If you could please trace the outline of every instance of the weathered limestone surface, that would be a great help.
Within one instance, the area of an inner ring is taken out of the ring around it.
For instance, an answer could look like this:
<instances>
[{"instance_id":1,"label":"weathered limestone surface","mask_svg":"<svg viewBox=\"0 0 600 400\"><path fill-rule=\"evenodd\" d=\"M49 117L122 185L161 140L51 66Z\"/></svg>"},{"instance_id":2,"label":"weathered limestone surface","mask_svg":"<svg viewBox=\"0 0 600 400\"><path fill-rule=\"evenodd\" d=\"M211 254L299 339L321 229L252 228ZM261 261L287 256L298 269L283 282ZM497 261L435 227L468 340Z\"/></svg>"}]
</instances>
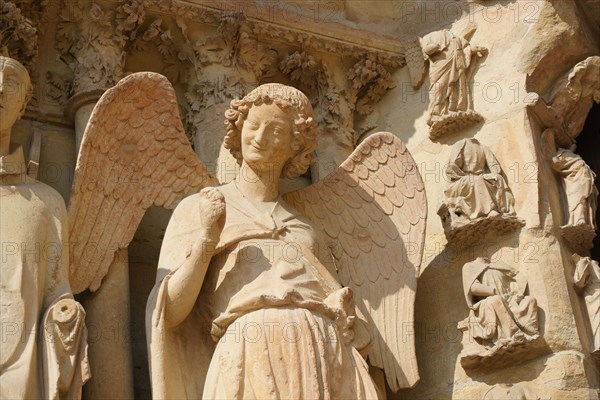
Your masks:
<instances>
[{"instance_id":1,"label":"weathered limestone surface","mask_svg":"<svg viewBox=\"0 0 600 400\"><path fill-rule=\"evenodd\" d=\"M22 64L10 57L0 55L0 182L0 226L2 238L1 278L0 283L0 315L2 330L2 349L0 361L0 397L5 398L81 398L81 389L90 376L87 354L87 333L84 308L73 298L69 281L69 234L66 208L63 200L56 190L28 176L22 147L11 148L11 132L14 124L22 115L31 96L31 82L28 72Z\"/></svg>"},{"instance_id":2,"label":"weathered limestone surface","mask_svg":"<svg viewBox=\"0 0 600 400\"><path fill-rule=\"evenodd\" d=\"M575 142L597 143L597 132L581 131L589 111L598 113L598 82L593 71L600 53L598 1L592 0L411 0L383 1L337 0L328 2L192 1L125 1L73 2L54 0L46 2L9 1L21 11L3 9L2 20L19 28L0 38L0 44L22 61L31 73L35 93L22 119L12 129L12 145L21 144L27 161L34 130L42 132L39 180L48 184L69 201L81 131L99 95L129 73L148 70L164 74L174 86L184 131L198 156L223 183L233 180L240 167L222 145L226 132L222 121L230 102L265 82L278 82L300 88L312 103L319 132L316 162L306 175L281 183L282 192L301 188L321 180L374 132L388 131L401 138L416 161L429 199L425 243L415 299L414 324L406 324L397 334L401 344L414 340L419 382L396 393L388 388L388 398L555 398L594 399L600 386L597 362L593 357L595 332L588 299L594 298L592 261L585 270L577 257L599 260L597 248L590 248L594 233L593 212L588 213L584 224L568 224L571 209L563 183L546 152L544 134L550 131L557 147L567 149ZM532 360L508 356L502 368L465 369L461 361L463 333L456 326L470 314L463 290L463 267L480 257L503 263L528 279L527 292L537 302L539 333L544 345ZM515 226L492 234L500 224L492 218L482 226L487 231L467 246L463 240L449 244L442 221L436 214L450 182L445 173L455 143L474 138L489 149L498 161L514 199ZM469 99L480 118L471 126L454 121L456 132L430 140L430 73L418 38L443 30L460 39L469 31L468 46L488 49L482 58L475 58ZM171 212L152 206L136 215L140 227L129 239L132 357L135 397L144 398L151 396L143 313L154 282L160 247ZM569 149L598 174L597 162L588 156L594 149ZM375 372L379 386L389 377Z\"/></svg>"}]
</instances>

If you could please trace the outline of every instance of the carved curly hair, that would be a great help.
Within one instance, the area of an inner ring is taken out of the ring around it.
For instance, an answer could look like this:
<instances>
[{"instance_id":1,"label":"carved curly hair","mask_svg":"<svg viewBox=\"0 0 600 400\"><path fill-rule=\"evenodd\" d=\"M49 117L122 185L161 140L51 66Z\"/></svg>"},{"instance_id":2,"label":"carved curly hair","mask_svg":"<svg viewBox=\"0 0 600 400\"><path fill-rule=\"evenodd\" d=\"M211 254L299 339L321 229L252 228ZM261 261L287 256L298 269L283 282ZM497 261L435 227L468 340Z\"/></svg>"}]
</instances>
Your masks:
<instances>
[{"instance_id":1,"label":"carved curly hair","mask_svg":"<svg viewBox=\"0 0 600 400\"><path fill-rule=\"evenodd\" d=\"M227 131L224 141L224 147L230 151L240 164L243 158L241 151L241 135L242 127L250 109L253 105L270 104L275 104L284 111L291 110L295 111L293 116L294 120L292 148L297 149L294 155L287 161L282 170L281 176L292 179L305 173L310 165L317 145L316 138L316 127L313 116L313 109L306 95L296 88L275 83L261 85L253 90L242 99L231 100L230 107L225 113L225 123Z\"/></svg>"}]
</instances>

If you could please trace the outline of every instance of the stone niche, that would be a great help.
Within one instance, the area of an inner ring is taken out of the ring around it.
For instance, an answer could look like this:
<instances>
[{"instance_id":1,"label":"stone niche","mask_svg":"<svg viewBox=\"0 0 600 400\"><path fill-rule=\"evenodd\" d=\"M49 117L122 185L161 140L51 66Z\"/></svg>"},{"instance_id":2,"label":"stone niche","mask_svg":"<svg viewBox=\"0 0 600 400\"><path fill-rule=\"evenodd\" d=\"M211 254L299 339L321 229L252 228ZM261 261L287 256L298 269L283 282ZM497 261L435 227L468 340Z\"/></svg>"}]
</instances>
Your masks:
<instances>
[{"instance_id":1,"label":"stone niche","mask_svg":"<svg viewBox=\"0 0 600 400\"><path fill-rule=\"evenodd\" d=\"M49 1L34 5L24 1L10 1L36 30L37 48L22 52L36 89L24 116L16 125L12 135L29 153L35 131L41 132L39 179L57 189L68 202L80 140L94 105L102 93L128 74L146 70L163 73L174 85L185 131L197 154L223 182L235 177L237 165L221 148L224 135L223 114L231 100L268 81L297 86L311 98L319 128L318 160L307 174L287 184L293 189L322 179L337 166L371 133L389 130L404 142L417 162L429 201L424 254L417 288L414 324L402 334L414 337L420 380L415 386L395 393L387 388L388 399L594 398L599 388L598 362L593 356L593 330L585 300L573 283L578 257L590 256L590 244L578 249L563 236L565 200L561 185L544 150L543 132L560 127L555 140L563 148L576 143L580 132L590 109L598 111L599 94L573 95L577 85L568 86L570 71L587 58L600 55L598 3L592 0L453 0L362 1L358 0L264 2L260 1ZM496 366L492 360L464 362L463 332L456 326L470 314L463 289L463 266L481 257L505 264L527 277L527 293L536 300L539 331L527 356L507 350ZM150 387L143 310L154 282L159 251L170 212L153 206L146 213L129 248L129 281L117 288L124 295L113 302L130 314L130 323L116 326L111 339L127 343L124 348L129 354L117 368L103 366L84 390L84 398L150 398ZM474 138L493 152L514 198L514 212L481 220L475 234L467 233L468 241L451 234L452 222L436 215L450 181L445 172L455 143ZM443 66L424 51L422 38L434 32L446 32L438 49L461 78L450 82L443 93L449 104L455 100L457 84L466 96L468 107L455 109L432 121L430 105L441 85L431 85L431 75ZM588 159L598 159L598 147L587 146L580 154L598 175L598 166ZM598 131L580 134L582 142L599 143ZM450 53L447 44L460 39L461 54ZM551 109L558 93L563 93L563 108ZM121 375L119 384L109 385L116 370ZM86 301L97 295L86 291L78 296ZM465 61L470 57L468 69L454 65ZM572 112L588 107L582 115ZM384 385L381 375L375 380Z\"/></svg>"}]
</instances>

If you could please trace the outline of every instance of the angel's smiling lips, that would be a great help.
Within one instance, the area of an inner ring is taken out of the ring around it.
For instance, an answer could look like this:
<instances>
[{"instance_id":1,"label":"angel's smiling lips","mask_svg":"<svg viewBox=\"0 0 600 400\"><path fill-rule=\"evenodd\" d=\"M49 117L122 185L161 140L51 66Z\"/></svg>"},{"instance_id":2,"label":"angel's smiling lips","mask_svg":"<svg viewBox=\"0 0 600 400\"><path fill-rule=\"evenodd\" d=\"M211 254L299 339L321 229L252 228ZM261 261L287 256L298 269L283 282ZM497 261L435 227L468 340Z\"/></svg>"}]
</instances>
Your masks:
<instances>
[{"instance_id":1,"label":"angel's smiling lips","mask_svg":"<svg viewBox=\"0 0 600 400\"><path fill-rule=\"evenodd\" d=\"M265 149L265 147L262 147L257 144L253 142L251 143L251 147L252 147L259 151L264 151Z\"/></svg>"}]
</instances>

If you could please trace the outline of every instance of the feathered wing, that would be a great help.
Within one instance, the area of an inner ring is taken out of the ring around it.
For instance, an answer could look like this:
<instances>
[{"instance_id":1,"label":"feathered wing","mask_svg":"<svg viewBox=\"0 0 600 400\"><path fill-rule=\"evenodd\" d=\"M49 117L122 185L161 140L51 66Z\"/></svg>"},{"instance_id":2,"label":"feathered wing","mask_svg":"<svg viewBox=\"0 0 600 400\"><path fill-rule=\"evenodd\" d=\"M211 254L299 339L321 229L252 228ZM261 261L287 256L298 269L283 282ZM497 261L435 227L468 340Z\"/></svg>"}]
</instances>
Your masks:
<instances>
[{"instance_id":1,"label":"feathered wing","mask_svg":"<svg viewBox=\"0 0 600 400\"><path fill-rule=\"evenodd\" d=\"M359 145L337 170L322 181L300 190L286 194L284 198L322 228L330 240L341 283L353 289L357 305L368 319L373 345L368 355L371 364L384 370L390 387L393 391L416 384L419 378L414 347L414 302L423 248L427 210L425 188L415 162L404 144L391 133L384 132L372 135Z\"/></svg>"},{"instance_id":2,"label":"feathered wing","mask_svg":"<svg viewBox=\"0 0 600 400\"><path fill-rule=\"evenodd\" d=\"M412 85L415 90L421 87L421 86L425 80L428 64L426 60L418 38L417 39L411 40L405 42L405 58Z\"/></svg>"},{"instance_id":3,"label":"feathered wing","mask_svg":"<svg viewBox=\"0 0 600 400\"><path fill-rule=\"evenodd\" d=\"M117 250L128 246L147 208L152 204L172 209L179 200L208 186L218 183L195 154L185 135L179 113L174 89L165 77L156 73L144 72L130 75L122 80L114 87L105 92L95 107L86 128L78 158L69 208L70 248L70 277L72 290L76 293L89 289L95 291L108 271Z\"/></svg>"}]
</instances>

